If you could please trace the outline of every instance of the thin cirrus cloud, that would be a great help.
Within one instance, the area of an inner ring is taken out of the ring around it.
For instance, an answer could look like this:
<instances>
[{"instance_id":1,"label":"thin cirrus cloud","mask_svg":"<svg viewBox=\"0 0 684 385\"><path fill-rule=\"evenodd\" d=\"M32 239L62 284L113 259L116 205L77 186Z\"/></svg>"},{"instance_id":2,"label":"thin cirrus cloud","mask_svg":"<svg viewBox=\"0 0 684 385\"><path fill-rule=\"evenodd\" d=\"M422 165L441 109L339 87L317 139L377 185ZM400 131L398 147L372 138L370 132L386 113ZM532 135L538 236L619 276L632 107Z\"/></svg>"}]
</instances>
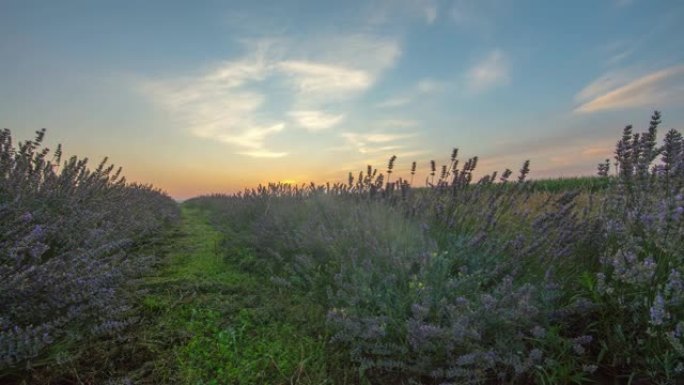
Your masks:
<instances>
[{"instance_id":1,"label":"thin cirrus cloud","mask_svg":"<svg viewBox=\"0 0 684 385\"><path fill-rule=\"evenodd\" d=\"M373 77L368 73L364 71L340 66L304 61L285 61L277 65L277 70L285 74L292 79L293 85L297 91L304 93L321 93L332 96L339 96L367 89L373 82Z\"/></svg>"},{"instance_id":2,"label":"thin cirrus cloud","mask_svg":"<svg viewBox=\"0 0 684 385\"><path fill-rule=\"evenodd\" d=\"M431 78L424 78L419 81L407 91L399 95L383 100L375 105L377 108L386 109L390 109L404 106L411 103L417 96L421 96L438 92L443 88L442 84L436 80Z\"/></svg>"},{"instance_id":3,"label":"thin cirrus cloud","mask_svg":"<svg viewBox=\"0 0 684 385\"><path fill-rule=\"evenodd\" d=\"M424 9L424 13L425 19L428 24L433 24L437 18L438 14L438 12L437 7L433 4L428 4Z\"/></svg>"},{"instance_id":4,"label":"thin cirrus cloud","mask_svg":"<svg viewBox=\"0 0 684 385\"><path fill-rule=\"evenodd\" d=\"M189 132L196 137L215 140L241 148L237 153L254 157L280 157L288 154L284 152L267 150L263 144L268 136L282 131L285 126L283 121L275 119L258 119L257 113L264 103L266 97L262 93L243 87L247 83L261 80L269 70L257 60L244 60L224 63L205 74L193 77L147 83L144 88L154 101L167 110L177 123L186 127Z\"/></svg>"},{"instance_id":5,"label":"thin cirrus cloud","mask_svg":"<svg viewBox=\"0 0 684 385\"><path fill-rule=\"evenodd\" d=\"M405 145L396 142L414 137L416 133L399 133L397 134L381 132L369 133L358 133L346 132L339 135L346 140L348 144L355 148L358 152L363 154L402 149L406 147Z\"/></svg>"},{"instance_id":6,"label":"thin cirrus cloud","mask_svg":"<svg viewBox=\"0 0 684 385\"><path fill-rule=\"evenodd\" d=\"M388 99L387 99L380 102L380 103L376 104L376 107L381 108L394 108L403 106L408 104L412 101L410 97L393 97Z\"/></svg>"},{"instance_id":7,"label":"thin cirrus cloud","mask_svg":"<svg viewBox=\"0 0 684 385\"><path fill-rule=\"evenodd\" d=\"M249 151L242 151L238 152L238 154L256 158L281 158L289 154L286 152L275 152L267 150L261 149Z\"/></svg>"},{"instance_id":8,"label":"thin cirrus cloud","mask_svg":"<svg viewBox=\"0 0 684 385\"><path fill-rule=\"evenodd\" d=\"M323 111L309 110L299 110L297 111L292 111L288 114L296 121L296 123L310 131L316 131L325 130L337 125L342 122L344 118L344 114L329 114Z\"/></svg>"},{"instance_id":9,"label":"thin cirrus cloud","mask_svg":"<svg viewBox=\"0 0 684 385\"><path fill-rule=\"evenodd\" d=\"M217 135L218 139L226 143L231 143L246 148L259 151L252 151L252 153L266 154L267 153L263 148L263 141L269 135L283 131L285 125L282 123L278 123L271 126L263 127L259 127L253 126L237 134L226 135L222 134ZM284 157L285 154L279 155Z\"/></svg>"},{"instance_id":10,"label":"thin cirrus cloud","mask_svg":"<svg viewBox=\"0 0 684 385\"><path fill-rule=\"evenodd\" d=\"M377 0L370 3L367 20L370 25L378 25L387 24L397 20L397 18L401 18L409 20L420 19L428 25L433 25L439 16L439 5L437 0Z\"/></svg>"},{"instance_id":11,"label":"thin cirrus cloud","mask_svg":"<svg viewBox=\"0 0 684 385\"><path fill-rule=\"evenodd\" d=\"M299 127L314 132L331 128L344 120L346 103L372 87L380 75L394 64L401 52L397 41L372 36L355 34L350 36L335 36L299 42L278 41L276 53L271 40L245 42L247 54L241 57L221 63L194 76L187 76L146 82L142 88L152 100L165 109L174 120L196 137L215 140L234 146L236 154L260 158L286 157L287 151L268 149L267 142L269 137L290 129ZM279 91L292 95L284 112L268 108L269 95L277 95ZM356 55L347 55L353 51Z\"/></svg>"},{"instance_id":12,"label":"thin cirrus cloud","mask_svg":"<svg viewBox=\"0 0 684 385\"><path fill-rule=\"evenodd\" d=\"M498 86L510 83L509 66L509 61L506 55L500 49L495 49L482 59L470 68L466 74L466 80L467 88L473 92L482 92Z\"/></svg>"},{"instance_id":13,"label":"thin cirrus cloud","mask_svg":"<svg viewBox=\"0 0 684 385\"><path fill-rule=\"evenodd\" d=\"M361 34L353 34L328 37L317 37L292 48L294 58L277 63L277 69L293 91L291 111L323 111L331 115L349 115L347 103L374 86L383 73L394 66L401 54L401 49L397 40ZM306 57L307 60L298 59L297 56Z\"/></svg>"},{"instance_id":14,"label":"thin cirrus cloud","mask_svg":"<svg viewBox=\"0 0 684 385\"><path fill-rule=\"evenodd\" d=\"M416 88L417 92L423 94L431 93L435 92L440 89L441 85L440 83L433 79L425 78L426 79L422 79L417 83Z\"/></svg>"},{"instance_id":15,"label":"thin cirrus cloud","mask_svg":"<svg viewBox=\"0 0 684 385\"><path fill-rule=\"evenodd\" d=\"M677 65L643 75L636 78L630 78L624 73L610 73L602 76L588 85L576 95L575 100L581 103L574 111L578 113L590 113L599 111L658 105L669 105L684 102L684 65Z\"/></svg>"},{"instance_id":16,"label":"thin cirrus cloud","mask_svg":"<svg viewBox=\"0 0 684 385\"><path fill-rule=\"evenodd\" d=\"M378 126L386 128L405 128L418 126L419 122L415 120L407 119L385 119L377 122Z\"/></svg>"},{"instance_id":17,"label":"thin cirrus cloud","mask_svg":"<svg viewBox=\"0 0 684 385\"><path fill-rule=\"evenodd\" d=\"M339 135L344 139L347 144L335 149L345 151L354 150L360 154L372 154L379 155L385 153L391 152L398 156L398 151L404 154L412 154L416 151L411 150L412 139L420 134L414 128L421 123L415 120L397 118L379 119L373 123L374 128L372 131L363 133L355 132L344 132ZM406 132L407 129L412 129L414 132Z\"/></svg>"},{"instance_id":18,"label":"thin cirrus cloud","mask_svg":"<svg viewBox=\"0 0 684 385\"><path fill-rule=\"evenodd\" d=\"M456 0L452 5L450 12L451 19L459 26L466 27L478 26L485 23L488 19L487 14L482 8L482 4L472 0Z\"/></svg>"},{"instance_id":19,"label":"thin cirrus cloud","mask_svg":"<svg viewBox=\"0 0 684 385\"><path fill-rule=\"evenodd\" d=\"M497 28L498 20L506 15L508 10L514 3L509 0L454 0L449 11L450 20L459 27L467 31L475 32L481 34L490 34Z\"/></svg>"}]
</instances>

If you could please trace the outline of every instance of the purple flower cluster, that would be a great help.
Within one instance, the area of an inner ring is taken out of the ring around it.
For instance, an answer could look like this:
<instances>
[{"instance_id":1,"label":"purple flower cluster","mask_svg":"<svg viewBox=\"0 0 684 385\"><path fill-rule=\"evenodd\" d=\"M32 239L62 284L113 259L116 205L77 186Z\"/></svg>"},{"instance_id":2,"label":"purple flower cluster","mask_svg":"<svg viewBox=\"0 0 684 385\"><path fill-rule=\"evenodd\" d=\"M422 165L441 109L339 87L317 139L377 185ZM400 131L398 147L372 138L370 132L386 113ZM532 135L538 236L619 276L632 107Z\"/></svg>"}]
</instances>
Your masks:
<instances>
[{"instance_id":1,"label":"purple flower cluster","mask_svg":"<svg viewBox=\"0 0 684 385\"><path fill-rule=\"evenodd\" d=\"M88 168L87 160L74 157L62 163L60 147L49 160L49 150L41 148L44 130L38 132L35 140L23 142L14 147L9 130L0 130L0 373L41 363L51 365L57 357L45 356L47 346L68 339L78 339L82 345L92 336L115 333L131 322L125 292L128 279L138 275L150 266L150 258L133 253L132 247L155 241L178 217L178 206L165 194L148 186L129 184L110 166L103 161L94 169Z\"/></svg>"}]
</instances>

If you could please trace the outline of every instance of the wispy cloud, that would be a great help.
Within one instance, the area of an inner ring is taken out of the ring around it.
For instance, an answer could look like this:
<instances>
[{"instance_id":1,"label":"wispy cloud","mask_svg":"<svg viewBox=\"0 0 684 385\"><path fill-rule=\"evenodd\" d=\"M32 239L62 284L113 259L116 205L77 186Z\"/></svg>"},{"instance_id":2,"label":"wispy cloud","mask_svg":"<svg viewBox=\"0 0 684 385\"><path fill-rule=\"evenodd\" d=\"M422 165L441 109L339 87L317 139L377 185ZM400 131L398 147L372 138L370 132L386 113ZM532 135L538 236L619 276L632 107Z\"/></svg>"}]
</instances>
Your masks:
<instances>
[{"instance_id":1,"label":"wispy cloud","mask_svg":"<svg viewBox=\"0 0 684 385\"><path fill-rule=\"evenodd\" d=\"M414 98L438 92L443 88L443 84L435 79L429 78L423 78L413 85L408 91L404 91L402 94L388 98L376 104L376 107L381 108L394 108L406 105L412 102Z\"/></svg>"},{"instance_id":2,"label":"wispy cloud","mask_svg":"<svg viewBox=\"0 0 684 385\"><path fill-rule=\"evenodd\" d=\"M400 107L405 105L411 102L411 98L409 97L393 97L382 101L376 105L379 108L391 108Z\"/></svg>"},{"instance_id":3,"label":"wispy cloud","mask_svg":"<svg viewBox=\"0 0 684 385\"><path fill-rule=\"evenodd\" d=\"M415 133L387 133L383 132L367 133L358 133L346 132L339 135L343 138L360 153L364 154L402 149L406 147L405 145L397 142L417 136Z\"/></svg>"},{"instance_id":4,"label":"wispy cloud","mask_svg":"<svg viewBox=\"0 0 684 385\"><path fill-rule=\"evenodd\" d=\"M424 94L428 93L432 93L440 89L440 83L433 79L427 78L423 79L422 79L417 83L416 88L419 93Z\"/></svg>"},{"instance_id":5,"label":"wispy cloud","mask_svg":"<svg viewBox=\"0 0 684 385\"><path fill-rule=\"evenodd\" d=\"M500 49L495 49L480 61L470 68L466 75L467 85L468 89L475 92L482 92L497 86L506 84L510 82L509 67L509 61L506 55Z\"/></svg>"},{"instance_id":6,"label":"wispy cloud","mask_svg":"<svg viewBox=\"0 0 684 385\"><path fill-rule=\"evenodd\" d=\"M250 157L259 158L278 158L283 157L288 155L288 153L286 152L275 152L267 150L262 149L260 150L244 151L238 152L238 154L245 155Z\"/></svg>"},{"instance_id":7,"label":"wispy cloud","mask_svg":"<svg viewBox=\"0 0 684 385\"><path fill-rule=\"evenodd\" d=\"M373 86L382 73L395 63L401 52L397 41L370 35L355 34L351 35L320 36L295 42L282 39L243 40L246 52L243 56L214 65L211 69L193 75L150 81L143 86L144 90L180 124L185 127L195 136L215 140L235 146L237 154L255 157L273 158L287 155L286 151L274 151L266 147L268 138L287 129L300 127L312 132L328 129L343 121L348 102ZM284 102L283 108L273 109L270 97L283 94L293 95Z\"/></svg>"},{"instance_id":8,"label":"wispy cloud","mask_svg":"<svg viewBox=\"0 0 684 385\"><path fill-rule=\"evenodd\" d=\"M560 137L549 137L543 138L540 144L535 143L527 146L520 146L516 145L514 149L509 150L502 146L500 151L482 156L479 164L481 172L491 172L495 170L502 171L505 167L515 170L526 159L531 159L532 178L549 177L587 175L595 174L596 165L607 158L612 158L615 142L612 137L590 138L576 135L563 141Z\"/></svg>"},{"instance_id":9,"label":"wispy cloud","mask_svg":"<svg viewBox=\"0 0 684 385\"><path fill-rule=\"evenodd\" d=\"M311 110L300 110L298 111L291 111L289 114L299 125L311 131L316 131L328 129L340 123L344 118L344 114L329 114L323 111Z\"/></svg>"},{"instance_id":10,"label":"wispy cloud","mask_svg":"<svg viewBox=\"0 0 684 385\"><path fill-rule=\"evenodd\" d=\"M384 72L393 67L402 53L398 40L365 34L346 35L315 37L293 46L289 55L293 57L276 63L277 73L284 77L295 92L292 99L293 110L324 110L336 114L344 114L345 103L360 95L375 85ZM336 108L338 112L331 112Z\"/></svg>"},{"instance_id":11,"label":"wispy cloud","mask_svg":"<svg viewBox=\"0 0 684 385\"><path fill-rule=\"evenodd\" d=\"M380 25L389 23L395 21L399 18L404 19L401 21L416 20L420 20L429 25L433 24L439 17L439 12L438 1L434 0L377 0L370 3L368 22L372 25Z\"/></svg>"},{"instance_id":12,"label":"wispy cloud","mask_svg":"<svg viewBox=\"0 0 684 385\"><path fill-rule=\"evenodd\" d=\"M450 19L457 25L465 30L488 34L492 32L497 26L497 19L503 16L507 11L510 4L514 4L509 0L455 0L452 4L449 13Z\"/></svg>"},{"instance_id":13,"label":"wispy cloud","mask_svg":"<svg viewBox=\"0 0 684 385\"><path fill-rule=\"evenodd\" d=\"M222 63L206 73L194 76L145 83L144 89L156 102L169 111L174 119L197 137L216 140L225 143L248 149L252 152L259 150L264 151L264 142L267 136L282 131L285 127L283 121L275 118L267 119L257 117L257 112L264 103L265 95L255 90L245 88L244 85L262 79L269 71L259 51L251 56L237 60Z\"/></svg>"},{"instance_id":14,"label":"wispy cloud","mask_svg":"<svg viewBox=\"0 0 684 385\"><path fill-rule=\"evenodd\" d=\"M470 26L483 23L485 19L485 15L483 13L478 7L476 1L460 0L455 0L450 11L450 15L454 22L462 26Z\"/></svg>"},{"instance_id":15,"label":"wispy cloud","mask_svg":"<svg viewBox=\"0 0 684 385\"><path fill-rule=\"evenodd\" d=\"M228 134L220 133L216 133L214 137L225 143L229 143L252 149L262 149L265 138L269 135L283 131L284 123L279 123L271 126L263 127L250 126L249 128L242 130L238 133L232 133ZM212 137L208 136L203 136L206 137Z\"/></svg>"},{"instance_id":16,"label":"wispy cloud","mask_svg":"<svg viewBox=\"0 0 684 385\"><path fill-rule=\"evenodd\" d=\"M603 75L580 91L576 96L575 100L581 103L574 111L580 113L589 113L603 110L620 109L645 106L658 106L684 103L684 65L677 65L634 78L628 78L624 73Z\"/></svg>"},{"instance_id":17,"label":"wispy cloud","mask_svg":"<svg viewBox=\"0 0 684 385\"><path fill-rule=\"evenodd\" d=\"M427 2L429 3L424 6L423 10L426 22L430 24L434 23L437 18L438 14L437 6L435 4Z\"/></svg>"},{"instance_id":18,"label":"wispy cloud","mask_svg":"<svg viewBox=\"0 0 684 385\"><path fill-rule=\"evenodd\" d=\"M386 166L391 155L398 157L394 169L398 176L408 177L412 161L419 160L419 169L426 164L421 164L421 159L415 159L423 156L428 153L423 150L402 150L401 146L397 147L389 146L383 151L371 151L363 154L365 157L357 161L344 163L338 170L345 172L357 172L364 169L368 165L377 167L382 171Z\"/></svg>"},{"instance_id":19,"label":"wispy cloud","mask_svg":"<svg viewBox=\"0 0 684 385\"><path fill-rule=\"evenodd\" d=\"M394 65L402 53L398 39L361 33L347 35L323 36L312 38L292 48L292 55L307 58L312 61L362 70L369 74L375 80L381 73Z\"/></svg>"},{"instance_id":20,"label":"wispy cloud","mask_svg":"<svg viewBox=\"0 0 684 385\"><path fill-rule=\"evenodd\" d=\"M378 127L387 128L404 128L415 127L419 125L418 121L410 119L384 119L378 121L377 124Z\"/></svg>"},{"instance_id":21,"label":"wispy cloud","mask_svg":"<svg viewBox=\"0 0 684 385\"><path fill-rule=\"evenodd\" d=\"M615 65L623 61L633 55L637 50L636 44L631 46L623 49L612 54L605 62L609 65Z\"/></svg>"},{"instance_id":22,"label":"wispy cloud","mask_svg":"<svg viewBox=\"0 0 684 385\"><path fill-rule=\"evenodd\" d=\"M611 142L606 144L602 146L597 146L587 147L582 150L582 154L586 156L596 157L599 156L603 156L610 157L612 154L613 148L615 144L611 140Z\"/></svg>"},{"instance_id":23,"label":"wispy cloud","mask_svg":"<svg viewBox=\"0 0 684 385\"><path fill-rule=\"evenodd\" d=\"M371 75L361 70L326 64L306 61L284 61L277 65L278 70L283 72L293 80L293 84L296 90L303 93L322 93L326 95L346 96L347 93L361 91L367 89L372 83L373 79Z\"/></svg>"},{"instance_id":24,"label":"wispy cloud","mask_svg":"<svg viewBox=\"0 0 684 385\"><path fill-rule=\"evenodd\" d=\"M411 133L396 134L384 133L371 133L367 134L355 133L351 133L342 133L341 136L351 142L356 143L384 143L391 142L412 137L417 134Z\"/></svg>"},{"instance_id":25,"label":"wispy cloud","mask_svg":"<svg viewBox=\"0 0 684 385\"><path fill-rule=\"evenodd\" d=\"M621 86L631 81L635 76L625 71L610 71L595 80L584 88L574 97L577 102L586 102Z\"/></svg>"}]
</instances>

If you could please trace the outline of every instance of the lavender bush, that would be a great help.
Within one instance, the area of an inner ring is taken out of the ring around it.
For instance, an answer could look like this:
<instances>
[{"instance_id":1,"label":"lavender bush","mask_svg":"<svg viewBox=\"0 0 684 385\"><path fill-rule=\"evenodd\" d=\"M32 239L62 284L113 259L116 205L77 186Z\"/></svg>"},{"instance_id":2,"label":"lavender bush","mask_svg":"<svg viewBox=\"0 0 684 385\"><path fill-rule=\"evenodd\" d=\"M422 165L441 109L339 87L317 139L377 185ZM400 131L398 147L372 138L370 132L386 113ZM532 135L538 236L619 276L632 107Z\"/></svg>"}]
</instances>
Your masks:
<instances>
[{"instance_id":1,"label":"lavender bush","mask_svg":"<svg viewBox=\"0 0 684 385\"><path fill-rule=\"evenodd\" d=\"M87 159L72 158L61 163L61 147L52 153L41 145L46 130L38 131L35 139L13 145L10 130L0 130L0 378L39 365L53 366L71 358L71 347L83 346L91 338L117 332L132 322L128 301L127 282L150 266L151 257L136 252L147 244L158 241L165 229L179 217L176 203L160 191L148 186L127 183L118 170L103 161L94 169L89 169Z\"/></svg>"},{"instance_id":2,"label":"lavender bush","mask_svg":"<svg viewBox=\"0 0 684 385\"><path fill-rule=\"evenodd\" d=\"M612 191L604 200L600 215L604 223L605 246L600 257L598 271L592 276L586 276L587 298L601 305L596 310L594 327L600 336L602 362L620 374L645 377L655 382L666 383L681 381L684 374L684 335L684 307L681 277L684 271L684 227L681 216L684 211L684 151L681 134L673 129L666 133L663 146L657 146L656 131L660 121L660 115L657 111L653 114L647 133L633 133L631 125L625 128L622 139L618 142L615 155L617 174Z\"/></svg>"},{"instance_id":3,"label":"lavender bush","mask_svg":"<svg viewBox=\"0 0 684 385\"><path fill-rule=\"evenodd\" d=\"M609 162L600 163L598 178L606 179L605 189L568 188L560 192L545 192L528 180L529 162L523 164L516 179L510 169L474 180L477 157L460 164L457 149L443 167L432 161L424 189L411 187L416 168L414 163L408 180L396 175L394 156L384 174L373 168L349 177L347 183L295 186L272 184L231 196L202 197L190 203L210 209L215 222L226 234L227 257L231 257L230 247L237 239L254 251L236 262L273 276L272 282L310 297L326 311L331 348L346 352L349 361L372 383L457 384L505 383L576 384L594 381L670 384L684 380L683 262L684 156L681 133L669 130L661 147L656 143L660 114L655 112L646 133L634 134L629 126L616 146L614 173Z\"/></svg>"}]
</instances>

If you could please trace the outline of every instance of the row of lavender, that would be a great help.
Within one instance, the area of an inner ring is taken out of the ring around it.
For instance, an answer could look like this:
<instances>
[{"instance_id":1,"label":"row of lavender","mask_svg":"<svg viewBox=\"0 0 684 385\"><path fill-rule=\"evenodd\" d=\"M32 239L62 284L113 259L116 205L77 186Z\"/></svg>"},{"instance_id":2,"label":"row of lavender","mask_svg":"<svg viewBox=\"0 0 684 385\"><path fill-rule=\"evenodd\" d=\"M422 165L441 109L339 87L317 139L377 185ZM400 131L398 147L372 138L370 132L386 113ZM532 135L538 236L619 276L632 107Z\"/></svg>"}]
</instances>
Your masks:
<instances>
[{"instance_id":1,"label":"row of lavender","mask_svg":"<svg viewBox=\"0 0 684 385\"><path fill-rule=\"evenodd\" d=\"M391 160L386 177L371 168L343 184L316 186L269 185L233 196L210 196L189 203L213 210L215 223L226 232L226 246L240 238L255 254L239 261L244 268L271 275L273 283L297 291L328 310L326 327L332 335L331 347L348 355L349 361L374 383L531 383L560 384L604 380L669 384L684 380L684 212L684 146L680 132L669 130L661 146L655 141L661 114L655 112L647 132L634 134L628 125L617 145L613 172L610 161L599 166L599 178L606 178L607 189L571 189L561 193L543 193L526 179L530 164L525 162L516 181L510 181L511 170L472 182L477 157L459 167L456 150L439 176L433 162L427 188L412 189L406 179L389 180L395 159Z\"/></svg>"},{"instance_id":2,"label":"row of lavender","mask_svg":"<svg viewBox=\"0 0 684 385\"><path fill-rule=\"evenodd\" d=\"M140 252L148 245L159 240L163 233L178 217L177 204L165 194L149 186L128 183L105 160L94 169L88 169L87 159L72 158L62 163L60 146L52 153L42 145L45 130L38 131L35 139L14 144L9 130L0 130L0 378L33 366L52 365L71 359L70 346L83 347L91 339L119 331L132 321L129 309L127 282L150 267L153 258Z\"/></svg>"}]
</instances>

